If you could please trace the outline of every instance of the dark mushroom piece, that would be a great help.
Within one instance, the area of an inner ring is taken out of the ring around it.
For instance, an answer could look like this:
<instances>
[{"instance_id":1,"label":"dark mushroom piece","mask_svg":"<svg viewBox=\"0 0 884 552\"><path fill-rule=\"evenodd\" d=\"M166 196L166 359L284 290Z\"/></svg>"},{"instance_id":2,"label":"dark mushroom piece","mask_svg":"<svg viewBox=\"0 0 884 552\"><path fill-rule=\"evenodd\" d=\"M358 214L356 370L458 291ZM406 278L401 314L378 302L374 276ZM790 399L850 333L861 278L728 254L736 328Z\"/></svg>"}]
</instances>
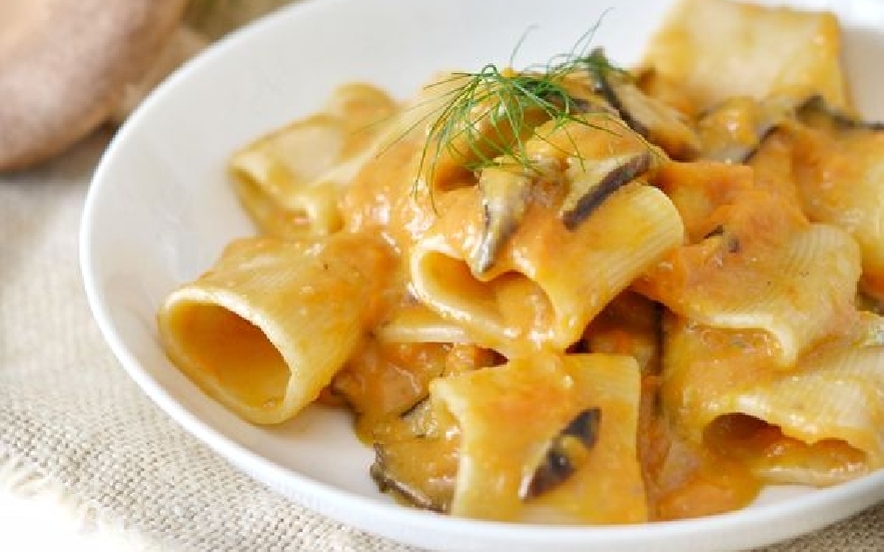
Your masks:
<instances>
[{"instance_id":1,"label":"dark mushroom piece","mask_svg":"<svg viewBox=\"0 0 884 552\"><path fill-rule=\"evenodd\" d=\"M583 410L568 423L550 442L538 466L530 476L522 481L519 493L520 499L525 500L536 497L563 483L577 471L586 461L590 452L597 443L601 421L601 410L596 407Z\"/></svg>"},{"instance_id":2,"label":"dark mushroom piece","mask_svg":"<svg viewBox=\"0 0 884 552\"><path fill-rule=\"evenodd\" d=\"M532 187L537 179L543 176L544 172L552 172L548 160L532 159L527 162L514 159L504 160L499 165L487 167L482 170L478 183L482 196L483 220L483 231L479 243L470 256L468 262L474 274L478 275L483 274L491 268L500 251L519 226L528 206ZM548 95L539 90L535 92L544 100L555 105L563 111L573 115L584 113L608 113L613 115L603 101L593 96L590 91L570 90L567 95ZM530 84L538 81L527 81L524 86L529 90L540 86Z\"/></svg>"},{"instance_id":3,"label":"dark mushroom piece","mask_svg":"<svg viewBox=\"0 0 884 552\"><path fill-rule=\"evenodd\" d=\"M370 474L381 492L389 493L402 502L420 508L442 513L449 510L454 491L456 472L456 458L454 464L454 470L448 470L449 473L434 473L429 467L437 464L441 461L447 465L452 463L444 461L450 457L444 454L437 456L435 449L438 444L435 440L417 439L413 441L383 445L374 444L376 458L370 469Z\"/></svg>"},{"instance_id":4,"label":"dark mushroom piece","mask_svg":"<svg viewBox=\"0 0 884 552\"><path fill-rule=\"evenodd\" d=\"M480 241L470 256L469 263L474 274L483 274L490 269L503 246L517 229L527 209L534 178L528 170L520 168L490 167L483 170L478 183L482 196L483 220L484 225Z\"/></svg>"},{"instance_id":5,"label":"dark mushroom piece","mask_svg":"<svg viewBox=\"0 0 884 552\"><path fill-rule=\"evenodd\" d=\"M700 158L715 161L738 164L745 163L751 159L768 136L787 121L793 119L798 103L794 98L774 96L761 101L746 97L736 97L723 101L700 116L697 124L702 144Z\"/></svg>"},{"instance_id":6,"label":"dark mushroom piece","mask_svg":"<svg viewBox=\"0 0 884 552\"><path fill-rule=\"evenodd\" d=\"M856 302L859 310L868 311L876 314L880 316L884 316L884 300L879 300L864 293L860 292L857 297ZM884 345L884 331L882 331L881 344Z\"/></svg>"},{"instance_id":7,"label":"dark mushroom piece","mask_svg":"<svg viewBox=\"0 0 884 552\"><path fill-rule=\"evenodd\" d=\"M421 508L443 513L448 511L453 498L459 458L459 435L457 431L440 430L429 399L425 399L399 416L410 430L398 440L374 444L375 460L370 469L370 474L381 492L387 492L404 503Z\"/></svg>"},{"instance_id":8,"label":"dark mushroom piece","mask_svg":"<svg viewBox=\"0 0 884 552\"><path fill-rule=\"evenodd\" d=\"M595 84L596 92L605 98L629 127L653 143L659 146L669 155L677 159L688 159L694 156L700 148L699 138L680 112L659 100L645 94L633 81L630 75L624 71L615 69L610 65L601 49L596 49L587 59L588 70Z\"/></svg>"},{"instance_id":9,"label":"dark mushroom piece","mask_svg":"<svg viewBox=\"0 0 884 552\"><path fill-rule=\"evenodd\" d=\"M652 168L653 156L649 149L644 151L611 157L600 160L579 160L584 169L580 177L572 180L568 194L563 203L560 213L566 228L573 231L587 218L612 194L622 186L634 180Z\"/></svg>"},{"instance_id":10,"label":"dark mushroom piece","mask_svg":"<svg viewBox=\"0 0 884 552\"><path fill-rule=\"evenodd\" d=\"M797 110L797 115L800 120L813 126L817 126L822 124L829 125L839 130L866 130L876 132L884 131L884 121L867 121L856 118L831 108L822 96L814 95L804 102Z\"/></svg>"},{"instance_id":11,"label":"dark mushroom piece","mask_svg":"<svg viewBox=\"0 0 884 552\"><path fill-rule=\"evenodd\" d=\"M482 196L483 224L482 235L469 257L468 263L474 275L481 275L490 270L503 247L519 227L531 200L532 189L539 179L558 178L560 159L533 158L529 159L519 158L525 151L516 151L510 155L503 155L495 159L493 164L481 170L478 183ZM615 190L649 170L652 164L652 145L647 144L647 148L641 153L606 159L601 161L579 159L580 164L589 167L577 182L573 182L561 214L567 227L572 231L584 220ZM534 100L548 104L542 111L550 117L549 106L554 106L568 118L589 113L616 118L620 117L619 103L613 105L595 89L595 84L576 79L566 88L551 88L547 82L530 78L519 84L522 93L530 94ZM639 126L639 132L647 132L647 128L657 129L662 117L649 117L652 127ZM624 95L632 105L633 92L624 88ZM622 84L643 97L641 91L632 84ZM665 109L677 114L675 110L657 102L661 110ZM571 123L592 125L574 118ZM533 131L537 121L533 121L528 130ZM497 143L502 133L498 132L493 142ZM514 149L523 149L520 142ZM693 133L686 126L686 132ZM510 141L511 135L504 135Z\"/></svg>"},{"instance_id":12,"label":"dark mushroom piece","mask_svg":"<svg viewBox=\"0 0 884 552\"><path fill-rule=\"evenodd\" d=\"M831 108L821 96L815 94L804 100L786 96L773 96L760 101L745 97L732 98L715 106L700 117L698 124L703 145L700 158L731 163L748 163L768 137L788 122L796 120L817 128L823 127L841 131L862 130L877 132L884 131L884 122L871 122L855 118Z\"/></svg>"},{"instance_id":13,"label":"dark mushroom piece","mask_svg":"<svg viewBox=\"0 0 884 552\"><path fill-rule=\"evenodd\" d=\"M537 177L532 171L498 167L484 169L479 181L482 197L484 224L480 241L468 260L473 274L483 274L491 268L500 251L521 223L530 200L531 190ZM622 186L634 180L651 169L653 165L654 155L649 149L638 152L609 157L599 160L585 159L575 160L583 169L577 178L572 179L568 193L560 210L560 216L567 229L573 231L585 220L612 194Z\"/></svg>"}]
</instances>

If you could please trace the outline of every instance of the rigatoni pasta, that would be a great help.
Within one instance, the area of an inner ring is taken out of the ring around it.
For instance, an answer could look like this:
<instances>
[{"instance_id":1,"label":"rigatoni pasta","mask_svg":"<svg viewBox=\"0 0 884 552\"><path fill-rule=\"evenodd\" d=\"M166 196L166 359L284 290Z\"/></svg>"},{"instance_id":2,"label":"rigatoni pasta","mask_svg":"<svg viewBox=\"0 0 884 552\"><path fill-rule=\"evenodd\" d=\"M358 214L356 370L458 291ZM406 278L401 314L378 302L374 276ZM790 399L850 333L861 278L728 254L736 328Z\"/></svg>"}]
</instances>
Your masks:
<instances>
[{"instance_id":1,"label":"rigatoni pasta","mask_svg":"<svg viewBox=\"0 0 884 552\"><path fill-rule=\"evenodd\" d=\"M708 233L697 242L674 248L666 259L636 282L636 289L663 304L672 311L703 324L730 329L763 329L776 340L776 363L784 367L791 367L803 351L841 327L845 316L854 310L855 291L860 277L860 253L856 243L846 232L834 226L809 223L798 207L767 191L750 188L742 191L729 191L735 197L712 206L711 213L700 224ZM698 182L685 178L677 186L706 186L708 182ZM712 196L712 192L690 192ZM697 216L696 212L686 214L685 218ZM682 212L694 206L682 205Z\"/></svg>"},{"instance_id":2,"label":"rigatoni pasta","mask_svg":"<svg viewBox=\"0 0 884 552\"><path fill-rule=\"evenodd\" d=\"M343 224L337 206L340 189L346 186L364 163L376 153L381 144L379 135L384 128L376 122L393 114L397 108L393 99L376 88L365 85L355 84L339 88L322 112L272 133L233 155L229 168L237 175L236 190L243 205L264 234L288 238L304 235L324 235L340 230Z\"/></svg>"},{"instance_id":3,"label":"rigatoni pasta","mask_svg":"<svg viewBox=\"0 0 884 552\"><path fill-rule=\"evenodd\" d=\"M168 353L178 366L212 395L246 419L258 423L277 423L292 417L317 398L359 343L361 328L372 322L373 292L378 286L376 279L392 269L386 246L380 240L337 233L327 238L293 242L267 238L243 239L230 245L210 272L170 294L158 322Z\"/></svg>"},{"instance_id":4,"label":"rigatoni pasta","mask_svg":"<svg viewBox=\"0 0 884 552\"><path fill-rule=\"evenodd\" d=\"M451 514L477 518L568 523L640 522L649 519L637 451L638 408L640 397L640 376L636 360L628 356L597 354L555 355L535 354L497 366L434 380L429 399L456 420L460 441L457 481L452 499ZM605 500L583 500L588 496L605 496ZM562 479L568 479L568 485L560 485ZM526 465L535 467L526 473Z\"/></svg>"},{"instance_id":5,"label":"rigatoni pasta","mask_svg":"<svg viewBox=\"0 0 884 552\"><path fill-rule=\"evenodd\" d=\"M787 484L825 485L850 480L880 464L884 441L879 425L884 415L884 404L878 399L883 377L880 332L883 326L879 317L862 316L838 339L820 346L802 357L786 372L768 368L770 343L761 332L725 330L701 325L682 318L672 317L665 326L665 364L668 373L661 392L675 423L696 441L706 439L715 446L725 447L733 456L743 456L751 470L766 481Z\"/></svg>"},{"instance_id":6,"label":"rigatoni pasta","mask_svg":"<svg viewBox=\"0 0 884 552\"><path fill-rule=\"evenodd\" d=\"M864 121L853 112L840 59L840 34L833 15L710 0L687 0L652 42L644 64L630 72L618 67L584 37L572 53L522 71L488 64L477 72L441 73L411 101L398 102L368 84L341 87L323 112L268 134L236 152L229 162L237 193L261 235L233 242L207 273L171 292L158 315L160 337L170 357L200 388L249 422L283 424L307 407L347 407L354 413L356 434L376 451L368 472L381 490L412 506L478 519L576 524L621 524L709 515L746 506L768 484L833 485L884 468L884 200L884 125Z\"/></svg>"},{"instance_id":7,"label":"rigatoni pasta","mask_svg":"<svg viewBox=\"0 0 884 552\"><path fill-rule=\"evenodd\" d=\"M474 342L512 357L534 350L550 348L563 350L579 339L590 320L636 277L660 261L665 253L681 242L683 229L672 203L655 188L637 183L625 186L602 205L594 216L572 232L565 230L554 212L540 207L526 214L524 230L512 236L506 249L501 252L493 269L479 276L472 272L468 260L481 224L480 198L472 190L450 193L457 202L440 206L459 218L443 217L412 250L410 265L415 296L443 317L458 321ZM594 242L595 248L587 249L586 242Z\"/></svg>"}]
</instances>

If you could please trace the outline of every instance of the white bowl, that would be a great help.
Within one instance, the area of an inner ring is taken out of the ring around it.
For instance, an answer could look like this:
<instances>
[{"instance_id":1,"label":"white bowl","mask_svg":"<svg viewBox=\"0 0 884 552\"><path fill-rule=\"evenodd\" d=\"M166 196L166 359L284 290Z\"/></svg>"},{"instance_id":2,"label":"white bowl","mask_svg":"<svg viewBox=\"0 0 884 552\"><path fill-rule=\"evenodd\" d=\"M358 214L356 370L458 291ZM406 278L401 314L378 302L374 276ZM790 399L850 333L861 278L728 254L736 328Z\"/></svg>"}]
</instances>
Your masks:
<instances>
[{"instance_id":1,"label":"white bowl","mask_svg":"<svg viewBox=\"0 0 884 552\"><path fill-rule=\"evenodd\" d=\"M365 530L425 548L463 550L655 551L744 549L795 536L843 518L884 498L884 472L826 490L771 488L752 506L740 511L693 520L620 527L569 527L498 523L459 519L402 507L379 493L367 473L373 453L355 439L347 414L315 406L284 427L267 429L246 424L203 394L167 360L158 343L154 314L169 290L205 271L230 239L254 232L226 181L225 164L229 153L266 131L317 110L336 85L351 81L371 81L405 99L439 69L478 69L486 60L506 64L517 41L533 26L515 61L524 65L567 50L611 6L594 40L624 66L637 61L651 32L658 26L671 1L632 0L448 0L433 2L410 0L316 0L297 4L238 33L214 47L171 77L141 106L118 133L98 167L84 213L81 241L82 269L90 304L103 334L127 371L151 398L176 421L238 467L309 508ZM884 119L884 74L879 69L884 47L884 3L874 0L806 1L791 4L836 11L846 29L847 66L860 108L868 117Z\"/></svg>"}]
</instances>

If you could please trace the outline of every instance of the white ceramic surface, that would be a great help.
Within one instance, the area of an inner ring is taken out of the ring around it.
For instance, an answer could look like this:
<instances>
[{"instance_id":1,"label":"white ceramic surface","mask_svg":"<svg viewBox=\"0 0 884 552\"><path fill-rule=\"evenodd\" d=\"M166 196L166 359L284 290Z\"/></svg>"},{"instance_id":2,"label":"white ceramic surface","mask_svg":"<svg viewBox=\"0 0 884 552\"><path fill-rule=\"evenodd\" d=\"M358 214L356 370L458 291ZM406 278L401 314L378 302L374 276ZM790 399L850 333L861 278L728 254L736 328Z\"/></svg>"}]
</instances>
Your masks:
<instances>
[{"instance_id":1,"label":"white ceramic surface","mask_svg":"<svg viewBox=\"0 0 884 552\"><path fill-rule=\"evenodd\" d=\"M231 36L174 74L143 104L118 133L99 166L85 208L81 240L82 267L89 300L103 334L127 371L156 403L185 428L249 474L312 509L368 531L427 548L453 550L665 551L746 549L811 531L884 498L884 471L828 490L773 488L746 510L702 519L624 527L553 527L471 521L404 508L378 493L367 472L373 453L355 440L346 414L315 407L282 428L268 429L247 425L206 397L171 366L158 345L154 312L170 289L207 269L230 238L253 233L227 182L224 169L228 153L262 133L318 109L335 86L355 79L379 84L404 99L438 70L447 68L477 69L488 60L506 64L514 46L529 27L534 27L516 57L516 66L544 60L567 49L611 6L594 40L622 65L635 62L671 2L640 0L312 0L300 3ZM884 119L884 72L879 70L884 48L884 0L791 1L793 5L837 11L846 27L846 61L860 109L870 118Z\"/></svg>"}]
</instances>

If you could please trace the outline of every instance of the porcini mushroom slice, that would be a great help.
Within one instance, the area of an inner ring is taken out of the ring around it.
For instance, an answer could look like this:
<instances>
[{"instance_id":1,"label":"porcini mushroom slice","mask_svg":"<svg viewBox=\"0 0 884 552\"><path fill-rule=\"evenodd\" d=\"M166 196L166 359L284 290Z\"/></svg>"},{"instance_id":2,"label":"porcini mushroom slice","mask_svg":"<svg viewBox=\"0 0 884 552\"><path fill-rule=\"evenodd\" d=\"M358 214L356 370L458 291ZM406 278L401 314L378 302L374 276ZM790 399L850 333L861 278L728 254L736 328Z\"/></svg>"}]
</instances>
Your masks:
<instances>
[{"instance_id":1,"label":"porcini mushroom slice","mask_svg":"<svg viewBox=\"0 0 884 552\"><path fill-rule=\"evenodd\" d=\"M566 227L571 231L578 226L608 197L620 187L632 181L650 169L653 159L650 150L610 157L598 161L592 160L577 160L574 165L579 167L577 176L571 179L570 188L561 208L561 217Z\"/></svg>"},{"instance_id":2,"label":"porcini mushroom slice","mask_svg":"<svg viewBox=\"0 0 884 552\"><path fill-rule=\"evenodd\" d=\"M186 4L185 0L129 0L122 2L109 2L105 0L0 1L0 147L0 170L20 168L39 162L66 148L95 128L107 118L121 100L127 84L136 81L153 62L157 53L178 25Z\"/></svg>"},{"instance_id":3,"label":"porcini mushroom slice","mask_svg":"<svg viewBox=\"0 0 884 552\"><path fill-rule=\"evenodd\" d=\"M459 458L459 432L451 423L438 419L430 401L425 399L399 416L409 429L408 433L390 441L374 443L375 460L370 469L370 474L381 492L389 493L399 500L417 507L439 512L448 512L453 498Z\"/></svg>"},{"instance_id":4,"label":"porcini mushroom slice","mask_svg":"<svg viewBox=\"0 0 884 552\"><path fill-rule=\"evenodd\" d=\"M788 122L798 120L809 125L818 127L822 126L836 130L855 130L884 131L884 122L864 121L834 109L819 95L812 95L804 101L791 96L772 96L760 101L747 97L735 97L720 103L705 113L698 122L703 149L700 157L711 160L733 163L746 163L751 159L769 136Z\"/></svg>"},{"instance_id":5,"label":"porcini mushroom slice","mask_svg":"<svg viewBox=\"0 0 884 552\"><path fill-rule=\"evenodd\" d=\"M457 470L457 455L440 450L440 441L433 439L419 438L412 441L386 444L374 444L376 458L369 471L379 490L406 504L420 508L442 513L449 512L454 493Z\"/></svg>"},{"instance_id":6,"label":"porcini mushroom slice","mask_svg":"<svg viewBox=\"0 0 884 552\"><path fill-rule=\"evenodd\" d=\"M884 131L884 121L866 121L846 114L831 107L821 95L814 95L807 100L798 108L797 113L799 119L812 125L815 123L826 123L831 125L838 129L849 130L855 130Z\"/></svg>"},{"instance_id":7,"label":"porcini mushroom slice","mask_svg":"<svg viewBox=\"0 0 884 552\"><path fill-rule=\"evenodd\" d=\"M745 163L749 161L768 137L789 121L793 121L803 102L791 96L771 96L760 101L745 97L732 98L721 103L705 114L698 123L704 143L702 157L710 160L734 163Z\"/></svg>"},{"instance_id":8,"label":"porcini mushroom slice","mask_svg":"<svg viewBox=\"0 0 884 552\"><path fill-rule=\"evenodd\" d=\"M520 490L520 499L525 500L538 496L561 484L580 468L597 442L601 420L601 410L597 408L590 408L582 411L576 416L551 440L542 457L540 463L528 479L523 480Z\"/></svg>"},{"instance_id":9,"label":"porcini mushroom slice","mask_svg":"<svg viewBox=\"0 0 884 552\"><path fill-rule=\"evenodd\" d=\"M470 266L475 274L482 274L491 268L500 250L518 227L527 209L533 180L528 170L502 166L483 169L478 184L482 194L482 202L484 225L481 237L469 260Z\"/></svg>"},{"instance_id":10,"label":"porcini mushroom slice","mask_svg":"<svg viewBox=\"0 0 884 552\"><path fill-rule=\"evenodd\" d=\"M633 130L660 147L673 158L684 159L693 157L700 148L699 138L680 112L655 98L648 96L634 84L627 73L610 68L601 49L596 49L589 59L598 59L600 63L590 63L588 67L598 93L609 102L626 124Z\"/></svg>"}]
</instances>

